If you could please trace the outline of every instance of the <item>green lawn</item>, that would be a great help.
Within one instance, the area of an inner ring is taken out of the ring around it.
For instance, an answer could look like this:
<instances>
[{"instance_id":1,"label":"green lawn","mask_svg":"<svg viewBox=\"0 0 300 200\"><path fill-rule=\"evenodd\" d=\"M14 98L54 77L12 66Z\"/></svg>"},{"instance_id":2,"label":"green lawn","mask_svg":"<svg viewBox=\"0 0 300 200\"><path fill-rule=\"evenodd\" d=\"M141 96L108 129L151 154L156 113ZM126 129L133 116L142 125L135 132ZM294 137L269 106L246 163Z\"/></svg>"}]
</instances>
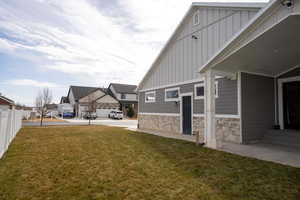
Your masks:
<instances>
[{"instance_id":1,"label":"green lawn","mask_svg":"<svg viewBox=\"0 0 300 200\"><path fill-rule=\"evenodd\" d=\"M123 129L99 126L82 126L75 127L23 128L10 147L8 152L0 161L0 200L7 200L46 200L50 199L57 200L75 200L79 199L86 200L92 199L127 200L157 199L162 200L168 199L172 200L181 199L191 200L202 199L218 199L222 200L247 199L251 200L274 199L282 200L287 199L300 199L300 169L243 157L196 146L192 143L128 131Z\"/></svg>"}]
</instances>

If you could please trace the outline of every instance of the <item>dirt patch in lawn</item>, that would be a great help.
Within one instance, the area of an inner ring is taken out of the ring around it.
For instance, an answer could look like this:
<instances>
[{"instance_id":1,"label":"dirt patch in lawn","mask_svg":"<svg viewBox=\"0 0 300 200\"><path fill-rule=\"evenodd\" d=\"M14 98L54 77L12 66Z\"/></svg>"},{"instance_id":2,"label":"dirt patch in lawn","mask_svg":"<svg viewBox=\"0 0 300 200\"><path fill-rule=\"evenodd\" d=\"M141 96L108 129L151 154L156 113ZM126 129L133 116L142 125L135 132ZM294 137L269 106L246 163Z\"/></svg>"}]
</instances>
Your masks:
<instances>
[{"instance_id":1,"label":"dirt patch in lawn","mask_svg":"<svg viewBox=\"0 0 300 200\"><path fill-rule=\"evenodd\" d=\"M140 199L179 200L214 199L227 200L244 199L249 200L276 199L280 200L289 199L300 200L300 169L230 154L201 147L196 147L193 143L133 132L121 128L98 126L80 126L76 127L29 127L23 128L14 141L5 156L0 162L0 200L27 199L52 199L59 200L115 199L142 200Z\"/></svg>"}]
</instances>

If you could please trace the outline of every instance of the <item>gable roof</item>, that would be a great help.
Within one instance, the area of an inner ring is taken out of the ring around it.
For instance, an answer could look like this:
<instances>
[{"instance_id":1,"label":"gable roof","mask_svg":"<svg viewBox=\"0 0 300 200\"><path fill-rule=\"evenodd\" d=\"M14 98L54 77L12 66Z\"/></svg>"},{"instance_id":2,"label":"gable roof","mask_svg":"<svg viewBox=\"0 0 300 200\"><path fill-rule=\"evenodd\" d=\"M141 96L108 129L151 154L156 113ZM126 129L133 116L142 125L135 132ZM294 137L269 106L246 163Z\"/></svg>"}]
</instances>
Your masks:
<instances>
[{"instance_id":1,"label":"gable roof","mask_svg":"<svg viewBox=\"0 0 300 200\"><path fill-rule=\"evenodd\" d=\"M6 102L11 105L14 104L14 101L6 97L2 96L0 96L0 99Z\"/></svg>"},{"instance_id":2,"label":"gable roof","mask_svg":"<svg viewBox=\"0 0 300 200\"><path fill-rule=\"evenodd\" d=\"M69 103L69 99L65 96L62 96L60 102L60 104L67 103Z\"/></svg>"},{"instance_id":3,"label":"gable roof","mask_svg":"<svg viewBox=\"0 0 300 200\"><path fill-rule=\"evenodd\" d=\"M71 90L73 94L75 100L78 100L83 97L88 95L94 91L99 89L101 88L94 87L78 86L70 86L69 92L68 95L69 98L69 94Z\"/></svg>"},{"instance_id":4,"label":"gable roof","mask_svg":"<svg viewBox=\"0 0 300 200\"><path fill-rule=\"evenodd\" d=\"M97 101L106 97L109 97L113 99L114 101L119 102L114 96L115 95L107 94L109 93L105 94L95 100L97 103Z\"/></svg>"},{"instance_id":5,"label":"gable roof","mask_svg":"<svg viewBox=\"0 0 300 200\"><path fill-rule=\"evenodd\" d=\"M249 31L256 28L263 19L265 19L278 3L281 3L280 0L270 0L268 4L258 12L254 18L248 22L248 24L241 30L234 35L231 40L227 43L210 59L202 66L199 68L199 72L203 72L209 68L214 66L215 62L220 58L225 55L230 53L233 47L242 40L245 34Z\"/></svg>"},{"instance_id":6,"label":"gable roof","mask_svg":"<svg viewBox=\"0 0 300 200\"><path fill-rule=\"evenodd\" d=\"M167 41L166 43L154 61L139 84L137 88L138 91L146 79L150 74L156 63L165 51L170 44L173 39L180 28L189 15L192 10L196 7L214 7L233 8L261 8L265 6L267 4L265 3L248 3L250 2L244 3L229 3L207 2L193 2L192 4L180 22L171 36Z\"/></svg>"},{"instance_id":7,"label":"gable roof","mask_svg":"<svg viewBox=\"0 0 300 200\"><path fill-rule=\"evenodd\" d=\"M113 86L114 90L118 93L131 94L136 94L136 91L135 91L137 87L137 85L120 84L116 83L111 83L109 87L112 86Z\"/></svg>"}]
</instances>

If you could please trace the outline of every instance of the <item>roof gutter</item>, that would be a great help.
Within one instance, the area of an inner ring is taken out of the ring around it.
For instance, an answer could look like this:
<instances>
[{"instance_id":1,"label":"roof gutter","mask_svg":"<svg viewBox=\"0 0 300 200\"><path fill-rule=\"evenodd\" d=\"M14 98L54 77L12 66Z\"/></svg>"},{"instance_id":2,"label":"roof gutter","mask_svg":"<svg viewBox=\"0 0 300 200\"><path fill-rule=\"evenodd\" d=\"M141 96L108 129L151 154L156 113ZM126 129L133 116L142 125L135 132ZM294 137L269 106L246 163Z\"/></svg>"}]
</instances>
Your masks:
<instances>
[{"instance_id":1,"label":"roof gutter","mask_svg":"<svg viewBox=\"0 0 300 200\"><path fill-rule=\"evenodd\" d=\"M192 4L193 6L210 7L215 7L232 8L263 8L267 3L268 2L256 3L250 3L252 2L246 3L242 3L230 2L226 3L218 2L193 2Z\"/></svg>"}]
</instances>

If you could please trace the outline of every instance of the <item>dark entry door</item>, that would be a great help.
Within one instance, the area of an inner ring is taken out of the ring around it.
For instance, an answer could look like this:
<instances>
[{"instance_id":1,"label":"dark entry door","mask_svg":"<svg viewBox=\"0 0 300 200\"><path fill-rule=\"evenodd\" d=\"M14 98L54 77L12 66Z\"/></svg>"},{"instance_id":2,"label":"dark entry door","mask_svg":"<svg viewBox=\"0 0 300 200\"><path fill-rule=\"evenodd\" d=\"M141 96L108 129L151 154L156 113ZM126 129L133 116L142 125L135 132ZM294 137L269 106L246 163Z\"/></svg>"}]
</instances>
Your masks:
<instances>
[{"instance_id":1,"label":"dark entry door","mask_svg":"<svg viewBox=\"0 0 300 200\"><path fill-rule=\"evenodd\" d=\"M183 96L182 99L182 122L183 134L190 135L192 134L192 102L191 103L192 99L191 96Z\"/></svg>"},{"instance_id":2,"label":"dark entry door","mask_svg":"<svg viewBox=\"0 0 300 200\"><path fill-rule=\"evenodd\" d=\"M300 81L297 81L293 82L283 83L283 94L284 112L284 125L286 129L300 129Z\"/></svg>"}]
</instances>

